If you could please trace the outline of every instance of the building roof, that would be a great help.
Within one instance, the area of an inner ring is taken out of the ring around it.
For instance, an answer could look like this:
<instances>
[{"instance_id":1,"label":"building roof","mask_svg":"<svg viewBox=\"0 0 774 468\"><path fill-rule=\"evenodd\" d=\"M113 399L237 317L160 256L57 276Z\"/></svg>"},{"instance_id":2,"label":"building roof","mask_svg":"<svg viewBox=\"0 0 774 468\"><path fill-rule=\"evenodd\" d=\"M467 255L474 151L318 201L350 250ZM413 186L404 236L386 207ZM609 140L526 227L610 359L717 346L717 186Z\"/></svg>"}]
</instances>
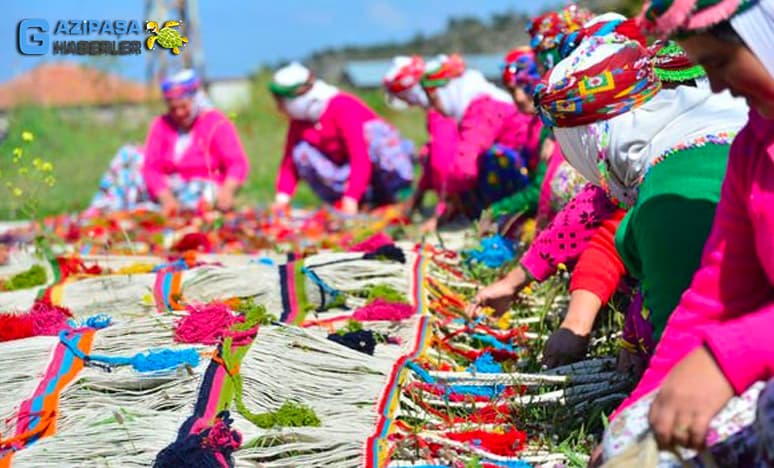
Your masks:
<instances>
[{"instance_id":1,"label":"building roof","mask_svg":"<svg viewBox=\"0 0 774 468\"><path fill-rule=\"evenodd\" d=\"M69 106L87 106L123 103L142 103L155 96L150 95L144 85L112 75L90 67L69 62L45 63L0 85L0 109L7 109L23 104L33 104L58 107Z\"/></svg>"},{"instance_id":2,"label":"building roof","mask_svg":"<svg viewBox=\"0 0 774 468\"><path fill-rule=\"evenodd\" d=\"M351 61L345 65L344 72L345 76L351 84L357 87L368 88L376 88L381 86L383 76L391 66L392 60L389 59L377 60ZM486 78L495 82L499 82L501 75L501 65L506 52L495 54L471 54L463 56L466 63L469 68L479 70L484 74ZM424 58L428 61L432 58Z\"/></svg>"}]
</instances>

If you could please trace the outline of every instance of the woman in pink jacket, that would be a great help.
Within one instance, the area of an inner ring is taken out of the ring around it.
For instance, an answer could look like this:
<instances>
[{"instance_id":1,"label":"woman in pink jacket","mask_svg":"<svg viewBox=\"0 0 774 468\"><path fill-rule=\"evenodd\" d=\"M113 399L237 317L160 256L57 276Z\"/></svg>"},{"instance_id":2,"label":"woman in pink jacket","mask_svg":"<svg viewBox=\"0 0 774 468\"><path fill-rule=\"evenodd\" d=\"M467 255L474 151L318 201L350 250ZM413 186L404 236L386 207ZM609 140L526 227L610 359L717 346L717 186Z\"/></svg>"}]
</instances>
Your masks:
<instances>
[{"instance_id":1,"label":"woman in pink jacket","mask_svg":"<svg viewBox=\"0 0 774 468\"><path fill-rule=\"evenodd\" d=\"M355 214L362 202L378 205L395 202L398 192L409 188L413 177L412 157L413 147L407 140L403 140L397 130L382 119L357 97L343 92L319 79L301 64L293 63L276 71L269 88L280 109L290 120L286 143L277 181L276 205L283 206L288 204L295 191L299 179L306 181L322 200L333 204L344 213Z\"/></svg>"},{"instance_id":2,"label":"woman in pink jacket","mask_svg":"<svg viewBox=\"0 0 774 468\"><path fill-rule=\"evenodd\" d=\"M640 384L614 415L603 442L604 459L613 457L651 430L662 448L675 446L697 449L707 448L719 466L773 466L774 457L774 385L763 386L774 376L774 350L771 331L774 326L774 141L774 0L730 2L730 1L655 2L645 11L646 25L662 35L676 34L689 55L706 69L713 90L731 89L735 94L746 97L752 108L747 125L734 141L714 224L703 254L701 266L668 323L662 339ZM671 456L663 451L660 458L667 465Z\"/></svg>"},{"instance_id":3,"label":"woman in pink jacket","mask_svg":"<svg viewBox=\"0 0 774 468\"><path fill-rule=\"evenodd\" d=\"M453 118L445 116L430 106L428 98L420 83L426 69L426 65L422 57L416 55L411 57L399 56L394 58L392 65L383 78L383 85L388 97L399 100L411 107L418 107L426 112L428 140L423 146L419 153L420 163L425 167L428 163L433 142L451 138L456 134L457 123ZM408 204L408 215L420 207L427 191L432 189L429 171L424 171L420 180Z\"/></svg>"},{"instance_id":4,"label":"woman in pink jacket","mask_svg":"<svg viewBox=\"0 0 774 468\"><path fill-rule=\"evenodd\" d=\"M531 118L519 112L509 95L486 80L480 72L467 69L462 59L456 55L448 56L442 55L429 64L421 82L432 107L445 116L454 119L458 126L448 134L430 141L430 157L424 166L423 177L439 195L440 202L436 210L436 217L425 227L432 228L439 217L449 217L460 212L470 217L476 217L481 209L498 200L523 188L529 181L529 170L536 168L538 157L537 138L529 139L528 129Z\"/></svg>"},{"instance_id":5,"label":"woman in pink jacket","mask_svg":"<svg viewBox=\"0 0 774 468\"><path fill-rule=\"evenodd\" d=\"M168 109L167 113L154 119L150 126L144 151L125 146L111 164L111 169L102 179L99 192L92 202L90 211L115 211L154 206L158 202L164 213L170 214L179 210L192 210L203 209L214 204L221 210L232 209L235 194L248 175L249 163L234 126L224 114L213 108L204 95L200 80L193 70L184 70L163 80L161 87Z\"/></svg>"}]
</instances>

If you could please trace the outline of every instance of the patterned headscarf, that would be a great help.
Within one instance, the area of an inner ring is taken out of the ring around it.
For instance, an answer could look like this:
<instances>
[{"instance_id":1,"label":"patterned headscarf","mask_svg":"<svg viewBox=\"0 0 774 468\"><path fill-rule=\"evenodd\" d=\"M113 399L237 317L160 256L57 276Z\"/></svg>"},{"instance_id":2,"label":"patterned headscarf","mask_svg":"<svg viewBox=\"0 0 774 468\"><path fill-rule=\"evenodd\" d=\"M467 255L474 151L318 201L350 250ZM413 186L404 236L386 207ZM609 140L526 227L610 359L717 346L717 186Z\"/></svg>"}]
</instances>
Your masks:
<instances>
[{"instance_id":1,"label":"patterned headscarf","mask_svg":"<svg viewBox=\"0 0 774 468\"><path fill-rule=\"evenodd\" d=\"M770 75L774 77L774 0L652 0L645 5L642 15L642 26L648 32L663 37L675 35L681 36L703 32L727 20L733 29L766 68Z\"/></svg>"},{"instance_id":2,"label":"patterned headscarf","mask_svg":"<svg viewBox=\"0 0 774 468\"><path fill-rule=\"evenodd\" d=\"M506 55L502 67L502 82L505 87L510 89L518 87L522 87L528 95L532 95L537 84L541 77L536 65L534 53L529 47L520 47L513 50Z\"/></svg>"},{"instance_id":3,"label":"patterned headscarf","mask_svg":"<svg viewBox=\"0 0 774 468\"><path fill-rule=\"evenodd\" d=\"M660 40L651 45L650 50L653 57L653 64L655 72L659 79L663 82L682 82L706 77L706 73L703 67L692 62L683 48L673 41L662 41Z\"/></svg>"},{"instance_id":4,"label":"patterned headscarf","mask_svg":"<svg viewBox=\"0 0 774 468\"><path fill-rule=\"evenodd\" d=\"M176 73L168 77L161 82L161 88L163 96L168 99L173 98L194 97L201 87L201 82L194 70L190 69L186 69Z\"/></svg>"},{"instance_id":5,"label":"patterned headscarf","mask_svg":"<svg viewBox=\"0 0 774 468\"><path fill-rule=\"evenodd\" d=\"M442 87L449 83L453 79L462 76L466 69L466 66L461 56L456 53L451 55L440 55L434 60L428 64L425 72L421 79L421 84L423 88L430 89Z\"/></svg>"},{"instance_id":6,"label":"patterned headscarf","mask_svg":"<svg viewBox=\"0 0 774 468\"><path fill-rule=\"evenodd\" d=\"M590 21L582 28L576 31L569 33L560 35L557 41L557 55L560 60L565 58L577 48L584 39L594 36L602 36L615 33L636 41L644 47L647 47L646 37L642 33L641 29L635 19L628 19L622 15L615 13L607 13L596 17Z\"/></svg>"},{"instance_id":7,"label":"patterned headscarf","mask_svg":"<svg viewBox=\"0 0 774 468\"><path fill-rule=\"evenodd\" d=\"M588 10L575 4L569 4L560 11L553 11L534 18L530 21L527 30L531 39L530 45L543 66L547 69L552 68L558 61L554 51L558 45L557 39L562 34L570 33L579 29L587 22L593 18L593 14Z\"/></svg>"},{"instance_id":8,"label":"patterned headscarf","mask_svg":"<svg viewBox=\"0 0 774 468\"><path fill-rule=\"evenodd\" d=\"M546 125L560 127L571 127L609 119L639 106L651 99L660 90L660 83L653 70L649 52L637 42L616 34L589 37L566 59L559 63L550 74L537 86L535 96L536 106Z\"/></svg>"},{"instance_id":9,"label":"patterned headscarf","mask_svg":"<svg viewBox=\"0 0 774 468\"><path fill-rule=\"evenodd\" d=\"M619 35L588 38L566 59L559 63L540 85L536 95L539 109L555 125L554 134L568 162L589 181L601 187L612 201L623 207L629 207L636 202L639 187L650 167L674 153L687 148L709 144L728 144L736 132L745 123L748 110L743 100L735 99L728 93L714 94L708 89L684 86L660 90L660 82L653 71L650 53L637 43Z\"/></svg>"},{"instance_id":10,"label":"patterned headscarf","mask_svg":"<svg viewBox=\"0 0 774 468\"><path fill-rule=\"evenodd\" d=\"M424 107L428 106L427 96L421 86L420 82L425 71L425 63L421 56L416 55L411 57L403 56L398 56L393 59L392 65L383 78L383 86L388 93L401 99L410 104Z\"/></svg>"}]
</instances>

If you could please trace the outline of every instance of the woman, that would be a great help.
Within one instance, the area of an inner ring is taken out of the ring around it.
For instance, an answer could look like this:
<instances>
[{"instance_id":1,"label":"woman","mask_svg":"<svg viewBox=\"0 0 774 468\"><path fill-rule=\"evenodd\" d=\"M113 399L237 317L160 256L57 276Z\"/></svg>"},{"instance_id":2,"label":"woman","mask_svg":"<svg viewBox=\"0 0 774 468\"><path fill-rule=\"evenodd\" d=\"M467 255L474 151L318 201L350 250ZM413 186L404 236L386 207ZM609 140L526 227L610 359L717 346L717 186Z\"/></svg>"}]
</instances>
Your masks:
<instances>
[{"instance_id":1,"label":"woman","mask_svg":"<svg viewBox=\"0 0 774 468\"><path fill-rule=\"evenodd\" d=\"M570 287L571 299L567 314L560 327L548 340L544 352L545 362L549 365L562 365L585 358L590 334L595 320L601 308L619 287L626 271L615 246L615 233L625 213L622 209L611 219L603 223L579 258L571 278ZM622 340L622 348L619 361L619 371L632 371L637 378L641 375L654 348L653 329L648 319L648 310L641 307L642 299L639 294L631 300L626 312ZM657 42L650 48L655 73L664 88L674 89L678 86L694 86L705 79L705 73L702 67L690 61L681 47L674 43Z\"/></svg>"},{"instance_id":2,"label":"woman","mask_svg":"<svg viewBox=\"0 0 774 468\"><path fill-rule=\"evenodd\" d=\"M423 167L427 166L430 158L430 151L434 140L440 141L456 137L457 124L453 118L447 117L431 107L427 95L421 85L421 79L426 70L425 61L419 56L398 56L393 59L392 65L383 78L383 86L389 97L400 100L409 106L422 108L426 113L428 141L419 152L419 160ZM422 176L408 204L408 211L409 215L421 206L425 193L432 188L430 177L430 171L423 171Z\"/></svg>"},{"instance_id":3,"label":"woman","mask_svg":"<svg viewBox=\"0 0 774 468\"><path fill-rule=\"evenodd\" d=\"M774 461L774 431L771 408L774 401L774 388L770 383L758 397L764 382L771 379L774 360L770 331L774 322L774 265L772 259L774 180L774 2L691 2L678 8L669 1L655 2L645 12L646 24L654 33L675 34L692 59L706 69L713 91L727 89L747 99L751 107L748 123L735 139L715 221L702 258L701 266L672 316L641 383L614 415L603 442L604 458L614 457L647 431L652 431L662 448L677 446L695 449L706 448L720 466L771 466ZM663 451L659 457L664 465L675 462Z\"/></svg>"},{"instance_id":4,"label":"woman","mask_svg":"<svg viewBox=\"0 0 774 468\"><path fill-rule=\"evenodd\" d=\"M540 77L533 52L529 48L521 47L513 50L506 55L503 67L502 84L511 94L515 104L523 114L533 116L528 127L528 140L533 148L540 148L540 159L528 186L515 194L494 203L491 207L491 213L494 217L537 214L537 227L543 228L553 217L586 183L574 169L566 163L559 147L555 145L549 129L543 127L532 100L535 86L539 83Z\"/></svg>"},{"instance_id":5,"label":"woman","mask_svg":"<svg viewBox=\"0 0 774 468\"><path fill-rule=\"evenodd\" d=\"M167 113L154 119L150 127L144 151L125 146L111 164L111 170L102 179L101 190L92 202L90 211L105 211L129 210L159 203L163 212L168 215L181 210L203 209L214 203L219 210L230 210L233 206L236 192L246 179L249 169L249 163L234 126L225 115L212 107L204 95L201 82L193 70L184 70L162 81L161 90L167 105Z\"/></svg>"},{"instance_id":6,"label":"woman","mask_svg":"<svg viewBox=\"0 0 774 468\"><path fill-rule=\"evenodd\" d=\"M479 211L493 202L519 190L528 183L528 167L535 167L537 160L536 142L528 141L529 117L517 111L509 95L486 80L480 72L466 69L465 64L459 56L447 56L443 55L429 64L421 82L431 106L442 115L452 118L457 125L456 132L446 138L433 138L430 143L429 160L425 166L423 177L427 178L429 185L439 194L440 204L428 227L432 229L440 216L449 216L460 210L471 218L477 216ZM447 204L455 208L446 213ZM526 158L534 154L532 161Z\"/></svg>"},{"instance_id":7,"label":"woman","mask_svg":"<svg viewBox=\"0 0 774 468\"><path fill-rule=\"evenodd\" d=\"M299 179L306 181L322 200L332 204L345 214L357 214L362 202L377 206L395 202L399 191L410 188L413 176L411 143L401 138L398 132L355 96L345 93L317 78L305 67L298 63L292 63L276 71L269 87L282 113L290 119L285 148L277 181L276 207L287 206L293 196Z\"/></svg>"},{"instance_id":8,"label":"woman","mask_svg":"<svg viewBox=\"0 0 774 468\"><path fill-rule=\"evenodd\" d=\"M660 83L654 73L648 51L636 42L617 35L589 38L575 51L552 70L546 82L538 86L536 97L547 124L555 127L555 134L569 162L589 181L602 189L611 202L629 210L616 232L616 248L628 272L641 283L645 306L651 311L654 339L658 340L668 318L698 265L702 247L708 234L725 169L730 139L744 122L745 107L728 95L713 95L707 90L688 87L660 90Z\"/></svg>"}]
</instances>

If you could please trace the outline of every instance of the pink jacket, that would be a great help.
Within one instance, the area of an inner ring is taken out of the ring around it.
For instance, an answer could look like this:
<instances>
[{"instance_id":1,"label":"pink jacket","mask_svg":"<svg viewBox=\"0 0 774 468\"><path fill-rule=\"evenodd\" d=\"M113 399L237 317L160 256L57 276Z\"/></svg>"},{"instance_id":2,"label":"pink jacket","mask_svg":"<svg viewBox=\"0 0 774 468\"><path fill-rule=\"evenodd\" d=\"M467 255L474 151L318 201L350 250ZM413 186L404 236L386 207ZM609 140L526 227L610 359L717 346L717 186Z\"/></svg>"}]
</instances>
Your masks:
<instances>
[{"instance_id":1,"label":"pink jacket","mask_svg":"<svg viewBox=\"0 0 774 468\"><path fill-rule=\"evenodd\" d=\"M371 178L372 164L364 130L364 123L380 117L358 98L349 94L341 92L330 100L318 123L291 120L286 139L286 144L277 182L277 192L293 196L298 182L298 175L292 155L293 148L301 141L305 141L319 150L338 165L349 163L351 170L349 181L343 195L360 201L367 190Z\"/></svg>"},{"instance_id":2,"label":"pink jacket","mask_svg":"<svg viewBox=\"0 0 774 468\"><path fill-rule=\"evenodd\" d=\"M558 170L564 160L564 156L558 143L554 145L554 149L549 159L543 181L541 187L536 217L540 225L544 222L548 222L552 220L556 214L552 205L552 181Z\"/></svg>"},{"instance_id":3,"label":"pink jacket","mask_svg":"<svg viewBox=\"0 0 774 468\"><path fill-rule=\"evenodd\" d=\"M445 141L450 140L454 141L457 137L457 122L451 117L446 117L441 113L433 109L429 109L427 115L427 123L428 141L423 148L424 155L428 158L424 161L425 165L418 186L420 190L427 190L433 188L433 171L428 166L433 163L431 151L435 148L439 148L443 150L445 146Z\"/></svg>"},{"instance_id":4,"label":"pink jacket","mask_svg":"<svg viewBox=\"0 0 774 468\"><path fill-rule=\"evenodd\" d=\"M603 222L614 216L617 210L616 206L610 201L603 189L589 183L574 197L538 235L522 257L520 263L522 267L534 280L543 281L556 272L558 265L563 262L570 269L588 245L591 239Z\"/></svg>"},{"instance_id":5,"label":"pink jacket","mask_svg":"<svg viewBox=\"0 0 774 468\"><path fill-rule=\"evenodd\" d=\"M145 160L142 173L150 193L154 197L167 187L167 175L178 174L185 180L200 178L212 180L220 184L227 178L243 183L248 175L249 163L233 123L220 111L212 109L204 111L196 118L190 132L192 142L179 159L175 160L174 149L178 136L178 130L166 115L155 118L150 127L145 148Z\"/></svg>"},{"instance_id":6,"label":"pink jacket","mask_svg":"<svg viewBox=\"0 0 774 468\"><path fill-rule=\"evenodd\" d=\"M719 366L738 395L756 381L770 379L774 374L774 340L770 339L774 325L774 208L774 121L764 119L752 110L747 126L739 133L731 148L729 164L711 234L705 246L701 266L668 322L665 331L646 372L634 392L619 408L616 413L657 388L675 364L703 343L711 351Z\"/></svg>"},{"instance_id":7,"label":"pink jacket","mask_svg":"<svg viewBox=\"0 0 774 468\"><path fill-rule=\"evenodd\" d=\"M515 105L495 100L488 96L482 96L473 100L467 108L457 128L441 125L438 130L441 134L432 133L430 144L430 181L432 188L441 193L450 194L458 194L476 187L478 174L478 157L496 143L521 151L527 146L528 140L527 132L529 117L518 112Z\"/></svg>"}]
</instances>

